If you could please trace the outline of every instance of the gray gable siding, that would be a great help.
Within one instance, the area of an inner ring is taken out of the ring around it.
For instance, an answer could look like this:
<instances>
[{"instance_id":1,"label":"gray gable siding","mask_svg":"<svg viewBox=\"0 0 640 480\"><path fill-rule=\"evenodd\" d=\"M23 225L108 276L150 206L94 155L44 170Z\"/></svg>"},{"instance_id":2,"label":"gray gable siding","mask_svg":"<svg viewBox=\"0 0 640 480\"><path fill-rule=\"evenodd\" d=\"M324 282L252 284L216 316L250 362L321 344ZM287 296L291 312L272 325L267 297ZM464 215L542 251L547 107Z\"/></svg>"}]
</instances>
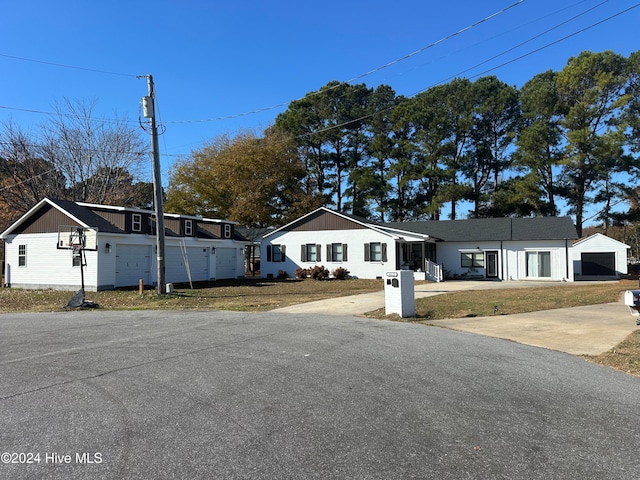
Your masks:
<instances>
[{"instance_id":1,"label":"gray gable siding","mask_svg":"<svg viewBox=\"0 0 640 480\"><path fill-rule=\"evenodd\" d=\"M387 227L423 234L449 242L458 242L526 240L551 240L568 239L573 240L577 238L575 227L569 217L533 217L531 218L492 218L457 220L410 222L398 222L386 224Z\"/></svg>"},{"instance_id":2,"label":"gray gable siding","mask_svg":"<svg viewBox=\"0 0 640 480\"><path fill-rule=\"evenodd\" d=\"M305 231L346 230L363 229L367 228L366 226L338 215L333 212L322 210L318 210L309 215L291 223L287 226L283 227L281 231Z\"/></svg>"},{"instance_id":3,"label":"gray gable siding","mask_svg":"<svg viewBox=\"0 0 640 480\"><path fill-rule=\"evenodd\" d=\"M44 204L36 213L22 223L13 233L40 233L57 232L61 225L75 225L76 222L66 214L48 204ZM123 231L87 208L78 205L74 202L63 200L50 200L56 205L79 221L91 227L96 228L101 232L118 233L123 233Z\"/></svg>"}]
</instances>

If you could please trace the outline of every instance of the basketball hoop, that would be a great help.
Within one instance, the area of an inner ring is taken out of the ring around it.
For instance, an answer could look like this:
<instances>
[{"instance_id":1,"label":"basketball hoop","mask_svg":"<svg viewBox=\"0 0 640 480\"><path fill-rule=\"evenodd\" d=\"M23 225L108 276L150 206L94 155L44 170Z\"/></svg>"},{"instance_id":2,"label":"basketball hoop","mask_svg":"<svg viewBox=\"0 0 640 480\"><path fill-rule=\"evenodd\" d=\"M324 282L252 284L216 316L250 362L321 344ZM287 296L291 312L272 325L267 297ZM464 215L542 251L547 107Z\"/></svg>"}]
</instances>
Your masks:
<instances>
[{"instance_id":1,"label":"basketball hoop","mask_svg":"<svg viewBox=\"0 0 640 480\"><path fill-rule=\"evenodd\" d=\"M81 286L69 301L66 307L73 308L94 308L99 305L85 299L84 267L87 265L86 260L86 251L97 251L97 228L83 227L75 225L60 225L58 229L58 235L57 248L69 250L73 259L73 267L79 266Z\"/></svg>"}]
</instances>

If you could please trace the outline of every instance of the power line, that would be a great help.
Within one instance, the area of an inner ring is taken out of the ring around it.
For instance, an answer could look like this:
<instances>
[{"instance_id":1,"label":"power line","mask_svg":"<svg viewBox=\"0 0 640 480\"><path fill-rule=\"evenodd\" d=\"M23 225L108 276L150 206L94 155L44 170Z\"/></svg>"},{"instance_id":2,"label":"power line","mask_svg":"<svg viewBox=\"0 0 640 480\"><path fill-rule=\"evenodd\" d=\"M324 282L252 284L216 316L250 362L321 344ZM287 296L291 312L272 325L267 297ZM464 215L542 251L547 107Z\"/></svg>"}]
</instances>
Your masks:
<instances>
[{"instance_id":1,"label":"power line","mask_svg":"<svg viewBox=\"0 0 640 480\"><path fill-rule=\"evenodd\" d=\"M413 52L363 74L362 74L347 81L346 83L350 83L375 73L419 54L430 48L434 47L463 33L481 24L486 22L520 4L526 0L520 0L470 25L459 30L440 39Z\"/></svg>"},{"instance_id":2,"label":"power line","mask_svg":"<svg viewBox=\"0 0 640 480\"><path fill-rule=\"evenodd\" d=\"M24 112L52 116L65 117L77 119L81 119L81 115L69 113L59 112L53 112L40 110L30 109L0 105L0 109L4 109L8 110ZM92 120L108 123L116 123L118 124L123 123L133 125L137 125L137 122L124 119L117 119L105 117L101 117L95 118L92 117Z\"/></svg>"},{"instance_id":3,"label":"power line","mask_svg":"<svg viewBox=\"0 0 640 480\"><path fill-rule=\"evenodd\" d=\"M491 19L524 2L526 0L520 0L474 23L424 47L375 69L353 78L343 83L349 83L374 73L420 53L427 49L439 44ZM590 29L640 6L640 4L636 4L628 8L591 25L543 46L471 77L475 78L531 55ZM199 120L171 121L163 122L167 124L176 124L199 123L231 119L264 112L288 105L290 102L275 105L238 114ZM458 76L505 54L519 47L600 6L608 1L606 0L597 5L552 28L498 54L483 62L462 71L448 79ZM124 76L138 77L136 75L120 74L101 70L97 70L23 58L0 54L1 56L77 69ZM5 106L0 105L0 108L25 112L49 115L62 115L71 117L75 115ZM341 127L355 121L359 121L395 108L392 106L375 113L342 124L329 127L325 130ZM415 92L412 96L427 90L432 85ZM169 155L165 154L162 156L180 156L180 154ZM320 92L312 92L304 97L315 94ZM112 121L103 117L102 121ZM136 122L125 122L133 124Z\"/></svg>"},{"instance_id":4,"label":"power line","mask_svg":"<svg viewBox=\"0 0 640 480\"><path fill-rule=\"evenodd\" d=\"M471 78L476 78L532 55L595 27L610 20L626 13L640 6L640 3L639 3L581 29L554 41L498 65L472 76ZM397 106L395 104L388 107L367 115L338 124L330 126L320 130L313 132L313 134L321 133L346 126L352 123L355 123L392 110ZM431 85L420 90L411 95L411 97L423 92L442 82ZM455 78L461 74L457 74L448 78ZM304 134L301 136L306 136L310 134ZM498 54L495 58L503 54ZM511 50L510 48L507 52Z\"/></svg>"},{"instance_id":5,"label":"power line","mask_svg":"<svg viewBox=\"0 0 640 480\"><path fill-rule=\"evenodd\" d=\"M89 68L70 65L47 61L40 60L21 57L12 55L4 54L0 53L0 57L10 58L16 60L24 61L43 64L65 68L73 69L92 72L111 75L129 77L134 77L137 75L127 74L121 73Z\"/></svg>"},{"instance_id":6,"label":"power line","mask_svg":"<svg viewBox=\"0 0 640 480\"><path fill-rule=\"evenodd\" d=\"M526 0L518 0L518 1L496 12L461 29L445 36L415 51L405 55L374 69L348 80L343 83L352 83L417 55L427 50L455 37L496 17L524 2ZM194 123L201 123L232 119L265 112L289 105L292 101L300 100L304 97L298 99L285 102L274 105L242 113L219 117L197 120L184 120L170 121L165 123L171 124ZM338 86L330 88L337 88Z\"/></svg>"},{"instance_id":7,"label":"power line","mask_svg":"<svg viewBox=\"0 0 640 480\"><path fill-rule=\"evenodd\" d=\"M374 69L348 80L343 83L352 83L356 81L406 60L461 34L491 20L496 17L523 3L526 0L519 0L457 31L447 35L415 51L405 55ZM289 100L278 104L237 114L198 120L180 120L164 122L166 124L174 124L205 123L215 121L228 120L261 113L283 107L289 105L293 100ZM113 75L138 78L138 75L126 74L82 67L59 63L26 58L0 53L0 57L4 57L18 60L38 63L55 66L92 72ZM55 113L30 109L25 109L14 107L0 106L1 108L32 113L51 115L59 115Z\"/></svg>"},{"instance_id":8,"label":"power line","mask_svg":"<svg viewBox=\"0 0 640 480\"><path fill-rule=\"evenodd\" d=\"M626 9L597 22L590 25L579 30L531 51L501 64L479 73L469 78L476 78L489 72L500 68L509 64L520 60L547 48L557 44L591 29L628 12L640 6L640 2Z\"/></svg>"},{"instance_id":9,"label":"power line","mask_svg":"<svg viewBox=\"0 0 640 480\"><path fill-rule=\"evenodd\" d=\"M43 176L53 172L57 172L57 168L53 168L51 169L34 176L8 186L0 188L0 192L4 191L9 189L29 182Z\"/></svg>"},{"instance_id":10,"label":"power line","mask_svg":"<svg viewBox=\"0 0 640 480\"><path fill-rule=\"evenodd\" d=\"M523 46L572 21L598 8L610 0L605 0L600 3L566 20L522 42L496 55L462 71L437 83L437 85L457 77L506 54ZM581 32L576 32L570 36L574 35ZM421 90L417 93L424 91L425 90ZM474 78L478 75L471 77Z\"/></svg>"}]
</instances>

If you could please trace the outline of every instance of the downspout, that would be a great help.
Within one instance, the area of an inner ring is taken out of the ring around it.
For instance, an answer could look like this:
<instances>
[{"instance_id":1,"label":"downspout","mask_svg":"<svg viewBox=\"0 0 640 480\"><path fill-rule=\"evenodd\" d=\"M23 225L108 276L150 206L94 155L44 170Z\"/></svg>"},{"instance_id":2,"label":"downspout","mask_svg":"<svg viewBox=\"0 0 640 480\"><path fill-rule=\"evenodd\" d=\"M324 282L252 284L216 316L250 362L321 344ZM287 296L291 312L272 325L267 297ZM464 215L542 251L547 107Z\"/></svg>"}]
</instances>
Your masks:
<instances>
[{"instance_id":1,"label":"downspout","mask_svg":"<svg viewBox=\"0 0 640 480\"><path fill-rule=\"evenodd\" d=\"M569 280L569 266L568 247L568 239L565 239L565 255L566 263L565 261L566 267L566 273L565 277L568 282Z\"/></svg>"},{"instance_id":2,"label":"downspout","mask_svg":"<svg viewBox=\"0 0 640 480\"><path fill-rule=\"evenodd\" d=\"M501 273L500 275L502 280L504 281L505 277L504 276L504 259L503 244L503 240L501 240L500 243L500 269Z\"/></svg>"}]
</instances>

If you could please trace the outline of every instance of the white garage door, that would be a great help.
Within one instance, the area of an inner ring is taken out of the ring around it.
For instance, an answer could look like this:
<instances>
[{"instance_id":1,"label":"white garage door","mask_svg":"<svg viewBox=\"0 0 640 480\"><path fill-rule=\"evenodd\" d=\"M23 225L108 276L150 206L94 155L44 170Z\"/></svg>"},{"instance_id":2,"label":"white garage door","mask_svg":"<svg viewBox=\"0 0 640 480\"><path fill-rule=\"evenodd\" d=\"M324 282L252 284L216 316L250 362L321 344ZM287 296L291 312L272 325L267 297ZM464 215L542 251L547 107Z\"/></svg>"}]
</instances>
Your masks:
<instances>
[{"instance_id":1,"label":"white garage door","mask_svg":"<svg viewBox=\"0 0 640 480\"><path fill-rule=\"evenodd\" d=\"M139 284L139 280L142 279L146 285L151 283L151 246L145 245L125 245L117 244L115 248L116 250L116 268L115 287L135 286Z\"/></svg>"},{"instance_id":2,"label":"white garage door","mask_svg":"<svg viewBox=\"0 0 640 480\"><path fill-rule=\"evenodd\" d=\"M235 248L216 248L216 279L232 279L238 277L237 269L236 265L237 261L237 252Z\"/></svg>"},{"instance_id":3,"label":"white garage door","mask_svg":"<svg viewBox=\"0 0 640 480\"><path fill-rule=\"evenodd\" d=\"M192 282L201 281L206 281L210 279L209 272L209 248L203 247L182 247L172 246L166 248L165 261L165 265L167 282L178 283L184 283L189 282L189 274Z\"/></svg>"}]
</instances>

